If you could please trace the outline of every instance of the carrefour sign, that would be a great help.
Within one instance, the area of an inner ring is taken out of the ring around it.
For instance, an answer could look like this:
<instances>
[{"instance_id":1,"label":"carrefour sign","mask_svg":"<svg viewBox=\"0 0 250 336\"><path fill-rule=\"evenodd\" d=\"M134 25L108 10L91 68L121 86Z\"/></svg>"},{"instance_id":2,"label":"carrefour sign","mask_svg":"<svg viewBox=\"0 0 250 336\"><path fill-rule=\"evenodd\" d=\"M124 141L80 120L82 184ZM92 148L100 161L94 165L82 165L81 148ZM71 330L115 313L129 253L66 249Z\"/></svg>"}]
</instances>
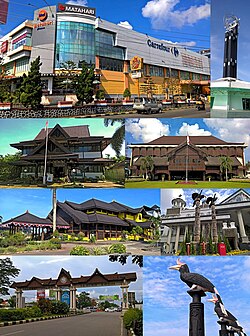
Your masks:
<instances>
[{"instance_id":1,"label":"carrefour sign","mask_svg":"<svg viewBox=\"0 0 250 336\"><path fill-rule=\"evenodd\" d=\"M83 14L92 16L96 16L96 10L97 9L88 7L72 5L68 4L58 4L58 11L61 12L69 12L79 14Z\"/></svg>"},{"instance_id":2,"label":"carrefour sign","mask_svg":"<svg viewBox=\"0 0 250 336\"><path fill-rule=\"evenodd\" d=\"M179 55L179 51L178 48L174 47L167 46L162 43L158 43L154 42L149 39L147 41L148 46L155 49L161 50L166 52L171 53L176 57L180 56Z\"/></svg>"}]
</instances>

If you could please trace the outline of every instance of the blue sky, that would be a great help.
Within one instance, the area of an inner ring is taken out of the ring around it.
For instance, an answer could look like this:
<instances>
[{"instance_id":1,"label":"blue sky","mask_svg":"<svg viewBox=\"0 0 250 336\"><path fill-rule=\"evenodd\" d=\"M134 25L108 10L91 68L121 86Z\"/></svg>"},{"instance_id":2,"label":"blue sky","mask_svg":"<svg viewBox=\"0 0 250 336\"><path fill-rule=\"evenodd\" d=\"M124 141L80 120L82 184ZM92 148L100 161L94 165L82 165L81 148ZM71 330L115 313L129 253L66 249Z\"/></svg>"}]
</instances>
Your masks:
<instances>
[{"instance_id":1,"label":"blue sky","mask_svg":"<svg viewBox=\"0 0 250 336\"><path fill-rule=\"evenodd\" d=\"M189 309L190 297L186 292L189 288L185 283L180 280L179 272L167 269L172 265L176 265L177 257L144 257L143 280L144 310L144 336L160 336L164 335L173 336L187 336L188 332ZM187 263L191 272L198 273L206 277L215 285L221 296L227 310L237 317L239 322L243 327L247 335L250 331L249 309L250 291L249 283L250 279L250 257L184 257L180 260ZM218 335L219 329L217 322L217 315L214 314L214 304L205 301L212 296L209 292L206 297L201 300L205 306L205 312L206 334L210 336Z\"/></svg>"},{"instance_id":2,"label":"blue sky","mask_svg":"<svg viewBox=\"0 0 250 336\"><path fill-rule=\"evenodd\" d=\"M127 22L132 26L134 30L159 38L176 42L187 43L196 49L194 50L208 48L210 43L209 40L210 18L209 0L155 0L151 1L145 0L124 0L120 1L108 0L77 0L71 2L96 8L97 12L97 16L114 23ZM8 23L4 26L0 27L0 35L4 35L26 19L33 19L33 13L37 6L39 8L46 6L44 0L10 0ZM58 4L53 0L45 0L51 5Z\"/></svg>"},{"instance_id":3,"label":"blue sky","mask_svg":"<svg viewBox=\"0 0 250 336\"><path fill-rule=\"evenodd\" d=\"M18 276L11 280L18 281L24 281L30 279L34 276L42 278L57 278L62 267L63 268L70 272L72 277L78 277L82 275L91 275L97 267L104 274L119 272L120 273L133 272L137 272L137 281L130 284L129 291L135 291L137 300L142 300L142 270L136 265L131 263L131 257L128 257L127 264L122 265L118 262L110 262L108 256L94 256L90 257L70 256L13 256L11 258L15 267L19 268L21 271ZM119 287L114 286L110 287L85 288L86 293L89 292L91 297L97 298L101 295L112 295L117 294L121 295L121 291ZM24 294L26 301L30 301L34 300L36 293L35 291L25 291ZM13 295L14 291L10 289L10 293ZM84 289L78 289L79 292L84 290Z\"/></svg>"},{"instance_id":4,"label":"blue sky","mask_svg":"<svg viewBox=\"0 0 250 336\"><path fill-rule=\"evenodd\" d=\"M192 193L197 192L199 193L202 190L198 189L161 189L161 203L160 207L161 207L162 214L166 214L166 209L172 207L171 200L182 195L181 198L185 200L187 205L185 206L188 208L192 208L193 204L192 195ZM204 195L207 197L211 196L212 198L215 193L217 198L216 204L218 204L238 190L239 189L204 189L202 193ZM245 189L246 192L250 193L250 189Z\"/></svg>"},{"instance_id":5,"label":"blue sky","mask_svg":"<svg viewBox=\"0 0 250 336\"><path fill-rule=\"evenodd\" d=\"M243 142L249 147L245 149L246 160L250 160L250 119L222 119L218 118L216 119L211 118L203 119L194 118L190 119L186 119L182 118L178 119L164 119L142 118L140 119L127 119L126 124L126 144L137 143L146 143L165 135L182 135L186 136L188 131L189 136L208 135L212 135L228 142L237 142L241 143ZM127 149L127 156L131 152Z\"/></svg>"},{"instance_id":6,"label":"blue sky","mask_svg":"<svg viewBox=\"0 0 250 336\"><path fill-rule=\"evenodd\" d=\"M41 129L45 127L46 119L2 119L0 123L0 155L10 154L14 154L18 150L10 146L11 143L16 143L22 141L30 140L34 139ZM70 119L63 118L65 119L48 119L48 127L53 128L57 123L61 126L68 126L89 125L90 136L102 136L111 137L115 131L120 125L120 123L116 123L112 126L105 127L103 119L99 118L91 119ZM109 153L113 156L115 156L114 151L108 146L104 153Z\"/></svg>"},{"instance_id":7,"label":"blue sky","mask_svg":"<svg viewBox=\"0 0 250 336\"><path fill-rule=\"evenodd\" d=\"M246 81L250 81L250 61L249 57L250 49L249 20L250 2L245 0L230 0L224 1L212 0L211 23L211 72L213 80L220 78L222 78L223 74L224 44L224 36L225 32L224 25L224 19L225 15L232 14L240 18L240 24L238 46L238 78Z\"/></svg>"},{"instance_id":8,"label":"blue sky","mask_svg":"<svg viewBox=\"0 0 250 336\"><path fill-rule=\"evenodd\" d=\"M52 207L52 191L49 189L0 189L0 214L3 218L3 222L25 212L26 210L38 216L45 217L47 216ZM160 205L160 193L159 189L149 189L146 193L140 189L133 190L117 189L114 193L114 189L108 189L96 190L92 189L76 190L77 189L69 190L57 189L57 200L63 202L66 200L78 203L80 203L92 198L99 199L108 202L115 200L123 204L133 207L139 207L143 205L151 206L155 204Z\"/></svg>"}]
</instances>

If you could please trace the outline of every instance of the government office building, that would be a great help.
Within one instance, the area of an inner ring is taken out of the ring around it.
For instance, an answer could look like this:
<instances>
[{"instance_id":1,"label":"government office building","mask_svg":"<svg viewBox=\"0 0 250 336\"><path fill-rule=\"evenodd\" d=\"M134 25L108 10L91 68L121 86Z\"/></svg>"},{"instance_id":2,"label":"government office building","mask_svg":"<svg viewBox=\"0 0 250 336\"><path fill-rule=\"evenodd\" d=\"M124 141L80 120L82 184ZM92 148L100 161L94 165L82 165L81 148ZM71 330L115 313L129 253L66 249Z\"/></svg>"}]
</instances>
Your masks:
<instances>
[{"instance_id":1,"label":"government office building","mask_svg":"<svg viewBox=\"0 0 250 336\"><path fill-rule=\"evenodd\" d=\"M97 89L103 89L107 98L120 98L127 87L133 96L144 95L149 84L154 95L160 98L167 98L174 94L186 93L187 97L202 94L209 95L210 71L209 57L199 53L191 51L181 46L149 36L107 21L96 15L96 10L92 8L63 4L59 4L55 6L45 7L34 12L34 20L27 20L0 39L1 50L0 57L5 70L12 83L14 90L23 74L28 72L31 62L40 56L42 64L41 71L45 90L50 95L56 91L56 79L62 72L62 63L72 60L80 71L83 62L95 67Z\"/></svg>"}]
</instances>

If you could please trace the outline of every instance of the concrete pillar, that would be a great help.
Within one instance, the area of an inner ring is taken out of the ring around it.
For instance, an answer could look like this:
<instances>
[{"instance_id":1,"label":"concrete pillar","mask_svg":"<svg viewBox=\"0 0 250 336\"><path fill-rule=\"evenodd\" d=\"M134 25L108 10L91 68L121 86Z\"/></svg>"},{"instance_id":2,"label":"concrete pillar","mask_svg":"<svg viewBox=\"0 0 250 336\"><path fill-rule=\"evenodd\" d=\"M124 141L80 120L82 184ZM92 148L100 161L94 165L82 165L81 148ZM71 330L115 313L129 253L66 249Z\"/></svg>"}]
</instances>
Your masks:
<instances>
[{"instance_id":1,"label":"concrete pillar","mask_svg":"<svg viewBox=\"0 0 250 336\"><path fill-rule=\"evenodd\" d=\"M170 249L171 245L170 247L171 242L172 230L172 228L169 228L169 232L167 240L167 244L166 253L171 252Z\"/></svg>"},{"instance_id":2,"label":"concrete pillar","mask_svg":"<svg viewBox=\"0 0 250 336\"><path fill-rule=\"evenodd\" d=\"M70 289L70 309L71 311L75 311L76 309L76 288L72 287Z\"/></svg>"},{"instance_id":3,"label":"concrete pillar","mask_svg":"<svg viewBox=\"0 0 250 336\"><path fill-rule=\"evenodd\" d=\"M122 285L121 284L122 296L122 310L125 310L129 308L128 301L128 290L129 286L126 281L125 279Z\"/></svg>"},{"instance_id":4,"label":"concrete pillar","mask_svg":"<svg viewBox=\"0 0 250 336\"><path fill-rule=\"evenodd\" d=\"M242 214L242 212L243 211L239 210L238 209L237 214L239 225L240 237L242 241L242 243L248 243L249 241L245 231L244 222Z\"/></svg>"},{"instance_id":5,"label":"concrete pillar","mask_svg":"<svg viewBox=\"0 0 250 336\"><path fill-rule=\"evenodd\" d=\"M177 252L179 243L180 229L180 224L177 228L177 230L175 240L175 247L174 245L175 252Z\"/></svg>"},{"instance_id":6,"label":"concrete pillar","mask_svg":"<svg viewBox=\"0 0 250 336\"><path fill-rule=\"evenodd\" d=\"M22 299L22 295L23 291L21 289L17 289L16 292L16 308L23 308L22 306L23 304Z\"/></svg>"},{"instance_id":7,"label":"concrete pillar","mask_svg":"<svg viewBox=\"0 0 250 336\"><path fill-rule=\"evenodd\" d=\"M53 77L49 77L51 78L48 78L48 88L49 94L52 94L53 90Z\"/></svg>"},{"instance_id":8,"label":"concrete pillar","mask_svg":"<svg viewBox=\"0 0 250 336\"><path fill-rule=\"evenodd\" d=\"M188 225L185 226L184 238L186 238L186 237L188 233Z\"/></svg>"}]
</instances>

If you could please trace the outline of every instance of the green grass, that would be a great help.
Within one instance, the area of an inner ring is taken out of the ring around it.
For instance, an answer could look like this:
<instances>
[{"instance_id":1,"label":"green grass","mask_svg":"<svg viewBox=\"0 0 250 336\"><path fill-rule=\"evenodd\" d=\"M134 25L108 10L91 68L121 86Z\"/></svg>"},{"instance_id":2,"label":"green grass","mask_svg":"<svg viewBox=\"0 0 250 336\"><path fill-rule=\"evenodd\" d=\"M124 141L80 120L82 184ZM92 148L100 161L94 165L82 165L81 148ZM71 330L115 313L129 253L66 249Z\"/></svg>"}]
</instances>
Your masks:
<instances>
[{"instance_id":1,"label":"green grass","mask_svg":"<svg viewBox=\"0 0 250 336\"><path fill-rule=\"evenodd\" d=\"M250 188L250 181L248 182L233 181L233 182L227 181L229 182L221 181L198 181L197 184L177 184L176 181L164 181L166 182L158 181L139 181L141 182L135 181L126 181L125 184L125 188L158 188L177 188L181 189L186 188L200 188L215 189L219 188L226 189L233 188L237 189L242 188Z\"/></svg>"}]
</instances>

